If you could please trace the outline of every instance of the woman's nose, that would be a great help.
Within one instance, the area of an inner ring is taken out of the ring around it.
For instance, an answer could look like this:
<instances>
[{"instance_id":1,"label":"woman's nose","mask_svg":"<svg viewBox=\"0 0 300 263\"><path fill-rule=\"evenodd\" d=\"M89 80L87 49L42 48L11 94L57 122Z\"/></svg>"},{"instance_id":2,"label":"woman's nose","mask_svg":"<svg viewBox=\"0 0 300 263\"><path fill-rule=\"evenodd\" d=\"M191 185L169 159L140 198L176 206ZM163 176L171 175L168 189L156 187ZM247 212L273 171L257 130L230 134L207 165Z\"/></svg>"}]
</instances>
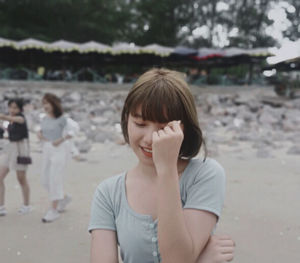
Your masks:
<instances>
[{"instance_id":1,"label":"woman's nose","mask_svg":"<svg viewBox=\"0 0 300 263\"><path fill-rule=\"evenodd\" d=\"M151 146L152 144L152 140L153 132L157 131L158 129L157 127L153 126L154 127L150 126L146 129L144 136L144 142L148 145L146 146Z\"/></svg>"}]
</instances>

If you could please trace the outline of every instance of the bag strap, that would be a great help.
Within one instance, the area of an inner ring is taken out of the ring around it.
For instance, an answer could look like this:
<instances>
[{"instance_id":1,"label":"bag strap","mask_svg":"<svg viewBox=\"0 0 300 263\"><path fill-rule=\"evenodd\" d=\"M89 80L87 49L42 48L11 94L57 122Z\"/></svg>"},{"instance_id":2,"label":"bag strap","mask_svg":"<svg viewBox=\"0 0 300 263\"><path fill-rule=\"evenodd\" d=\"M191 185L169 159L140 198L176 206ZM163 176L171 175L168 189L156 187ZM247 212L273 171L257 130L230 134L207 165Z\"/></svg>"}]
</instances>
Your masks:
<instances>
[{"instance_id":1,"label":"bag strap","mask_svg":"<svg viewBox=\"0 0 300 263\"><path fill-rule=\"evenodd\" d=\"M18 154L20 157L20 150L19 141L15 142L17 143Z\"/></svg>"},{"instance_id":2,"label":"bag strap","mask_svg":"<svg viewBox=\"0 0 300 263\"><path fill-rule=\"evenodd\" d=\"M27 142L27 151L28 149L27 154L29 158L30 156L30 147L29 138L25 138L21 141L26 140ZM19 146L20 141L15 142L17 143L18 153L19 157L21 155L20 152L20 144Z\"/></svg>"}]
</instances>

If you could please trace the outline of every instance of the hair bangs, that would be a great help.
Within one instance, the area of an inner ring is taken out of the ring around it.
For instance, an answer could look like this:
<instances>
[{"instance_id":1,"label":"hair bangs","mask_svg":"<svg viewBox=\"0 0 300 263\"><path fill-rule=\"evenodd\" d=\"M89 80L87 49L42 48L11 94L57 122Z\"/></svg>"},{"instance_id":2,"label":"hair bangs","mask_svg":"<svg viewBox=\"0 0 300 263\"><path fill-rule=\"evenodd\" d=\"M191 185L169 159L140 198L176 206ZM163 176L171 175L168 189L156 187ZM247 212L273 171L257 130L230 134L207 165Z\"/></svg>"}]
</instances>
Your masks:
<instances>
[{"instance_id":1,"label":"hair bangs","mask_svg":"<svg viewBox=\"0 0 300 263\"><path fill-rule=\"evenodd\" d=\"M130 113L134 115L140 114L144 121L145 120L161 123L166 123L175 120L179 120L183 119L184 115L184 108L180 99L178 95L174 90L174 88L171 88L165 83L158 82L150 88L145 89L141 92L135 96L132 102L131 109ZM164 88L157 87L163 85Z\"/></svg>"}]
</instances>

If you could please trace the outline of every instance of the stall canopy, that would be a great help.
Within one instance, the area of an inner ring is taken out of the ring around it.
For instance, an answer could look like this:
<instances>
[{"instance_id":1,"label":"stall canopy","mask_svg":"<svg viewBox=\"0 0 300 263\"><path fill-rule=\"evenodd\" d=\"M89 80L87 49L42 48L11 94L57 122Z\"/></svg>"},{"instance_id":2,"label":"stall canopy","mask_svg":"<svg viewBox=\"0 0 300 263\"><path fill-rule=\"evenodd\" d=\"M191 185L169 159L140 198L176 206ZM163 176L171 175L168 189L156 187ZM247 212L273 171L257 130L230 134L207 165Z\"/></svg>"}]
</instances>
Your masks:
<instances>
[{"instance_id":1,"label":"stall canopy","mask_svg":"<svg viewBox=\"0 0 300 263\"><path fill-rule=\"evenodd\" d=\"M218 67L226 67L241 64L251 64L260 63L272 54L267 48L255 49L244 49L232 47L223 49L203 48L195 49L183 46L173 47L168 47L153 43L145 46L139 46L132 43L119 42L110 46L99 42L91 41L84 43L77 43L64 40L60 40L50 43L30 38L18 41L0 38L0 64L11 67L18 65L22 65L26 67L33 68L40 66L44 66L48 68L72 68L73 70L80 69L84 67L102 67L106 65L125 65L150 66L166 66L170 65L187 66L207 68L215 66Z\"/></svg>"},{"instance_id":2,"label":"stall canopy","mask_svg":"<svg viewBox=\"0 0 300 263\"><path fill-rule=\"evenodd\" d=\"M19 41L15 41L3 38L0 38L0 48L8 47L17 50L24 50L33 49L42 50L45 52L60 52L65 53L74 51L80 53L104 53L113 55L126 54L152 54L164 57L170 56L171 54L187 56L193 56L201 58L212 56L224 57L229 57L241 55L260 56L269 56L273 54L266 48L253 49L249 50L237 48L218 49L206 48L195 49L182 46L174 47L167 47L156 44L151 44L143 47L135 45L134 43L126 43L122 42L114 44L112 47L104 44L93 41L86 42L81 44L64 40L60 40L50 43L30 38Z\"/></svg>"}]
</instances>

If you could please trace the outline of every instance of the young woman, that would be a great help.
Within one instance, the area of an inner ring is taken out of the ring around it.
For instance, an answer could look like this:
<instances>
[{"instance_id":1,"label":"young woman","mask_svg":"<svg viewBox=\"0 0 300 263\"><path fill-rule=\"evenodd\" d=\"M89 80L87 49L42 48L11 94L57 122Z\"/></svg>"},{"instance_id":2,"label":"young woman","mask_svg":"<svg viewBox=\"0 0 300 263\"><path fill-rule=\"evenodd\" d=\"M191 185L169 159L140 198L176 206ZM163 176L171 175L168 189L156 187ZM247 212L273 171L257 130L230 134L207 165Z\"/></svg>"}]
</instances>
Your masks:
<instances>
[{"instance_id":1,"label":"young woman","mask_svg":"<svg viewBox=\"0 0 300 263\"><path fill-rule=\"evenodd\" d=\"M55 95L50 93L46 93L42 100L43 105L46 115L42 121L41 126L41 130L38 134L39 139L43 141L43 156L42 169L41 184L45 187L49 194L49 198L51 202L51 206L44 217L42 218L42 222L52 222L60 217L60 212L64 211L67 204L71 202L71 197L67 195L64 195L63 185L64 177L64 172L68 155L68 150L64 142L72 137L70 135L62 136L67 123L65 116L64 117L60 99Z\"/></svg>"},{"instance_id":2,"label":"young woman","mask_svg":"<svg viewBox=\"0 0 300 263\"><path fill-rule=\"evenodd\" d=\"M8 105L9 115L0 114L0 120L10 121L7 128L8 134L9 143L6 148L2 159L0 165L0 216L3 216L7 214L4 204L5 189L4 180L10 169L16 171L17 177L22 190L24 204L21 207L18 212L21 214L26 214L30 212L32 208L29 204L30 189L26 177L26 173L28 166L27 164L19 164L17 161L17 157L21 155L29 157L29 136L25 118L23 114L23 103L21 99L12 99L8 101Z\"/></svg>"},{"instance_id":3,"label":"young woman","mask_svg":"<svg viewBox=\"0 0 300 263\"><path fill-rule=\"evenodd\" d=\"M147 72L140 77L128 94L123 108L121 124L124 137L139 160L133 168L118 175L105 180L97 187L92 205L91 216L89 230L92 236L91 251L91 262L114 263L118 262L118 252L117 245L120 246L122 261L126 263L147 262L180 263L185 262L196 263L206 263L230 261L233 257L234 243L229 237L212 236L223 206L225 187L225 176L223 168L213 159L206 158L202 159L194 158L198 153L203 143L202 133L199 127L196 109L193 98L186 83L177 72L161 69L154 69Z\"/></svg>"}]
</instances>

